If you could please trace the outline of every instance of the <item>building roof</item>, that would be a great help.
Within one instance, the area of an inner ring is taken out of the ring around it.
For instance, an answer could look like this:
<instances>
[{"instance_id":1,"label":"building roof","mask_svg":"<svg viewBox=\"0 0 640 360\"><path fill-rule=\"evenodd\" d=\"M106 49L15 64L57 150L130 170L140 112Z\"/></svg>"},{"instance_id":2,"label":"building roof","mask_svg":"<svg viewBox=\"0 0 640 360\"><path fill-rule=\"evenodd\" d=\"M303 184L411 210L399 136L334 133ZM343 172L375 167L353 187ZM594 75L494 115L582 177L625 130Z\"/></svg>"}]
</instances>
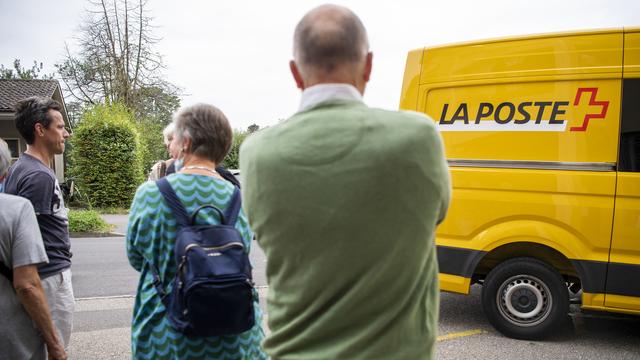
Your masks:
<instances>
[{"instance_id":1,"label":"building roof","mask_svg":"<svg viewBox=\"0 0 640 360\"><path fill-rule=\"evenodd\" d=\"M58 82L55 80L6 80L0 79L0 112L13 112L14 105L20 100L28 97L37 96L49 98L53 98L55 91L59 86Z\"/></svg>"}]
</instances>

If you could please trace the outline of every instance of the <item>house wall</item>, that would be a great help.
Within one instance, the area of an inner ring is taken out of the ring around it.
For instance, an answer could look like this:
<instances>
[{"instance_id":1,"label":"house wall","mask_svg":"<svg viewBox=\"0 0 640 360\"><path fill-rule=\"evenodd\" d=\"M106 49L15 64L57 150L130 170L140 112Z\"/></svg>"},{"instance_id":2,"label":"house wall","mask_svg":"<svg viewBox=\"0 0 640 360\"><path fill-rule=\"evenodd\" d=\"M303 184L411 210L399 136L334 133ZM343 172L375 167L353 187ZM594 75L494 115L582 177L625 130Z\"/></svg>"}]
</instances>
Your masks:
<instances>
[{"instance_id":1,"label":"house wall","mask_svg":"<svg viewBox=\"0 0 640 360\"><path fill-rule=\"evenodd\" d=\"M18 139L19 147L20 154L26 150L26 144L19 134L15 127L13 114L2 113L0 116L0 138L5 140L10 139Z\"/></svg>"}]
</instances>

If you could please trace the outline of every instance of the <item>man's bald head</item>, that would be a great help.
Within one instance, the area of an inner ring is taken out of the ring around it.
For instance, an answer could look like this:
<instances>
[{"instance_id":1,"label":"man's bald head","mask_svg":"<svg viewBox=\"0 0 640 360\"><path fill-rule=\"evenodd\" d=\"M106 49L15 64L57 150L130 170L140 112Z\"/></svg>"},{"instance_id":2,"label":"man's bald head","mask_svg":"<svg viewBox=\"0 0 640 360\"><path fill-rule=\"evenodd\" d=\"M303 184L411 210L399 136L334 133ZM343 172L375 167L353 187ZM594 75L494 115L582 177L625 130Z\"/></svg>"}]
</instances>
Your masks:
<instances>
[{"instance_id":1,"label":"man's bald head","mask_svg":"<svg viewBox=\"0 0 640 360\"><path fill-rule=\"evenodd\" d=\"M294 60L303 71L320 72L327 75L346 65L357 65L363 62L367 55L369 46L366 31L360 19L349 9L335 5L323 5L312 10L303 17L296 27L294 35Z\"/></svg>"}]
</instances>

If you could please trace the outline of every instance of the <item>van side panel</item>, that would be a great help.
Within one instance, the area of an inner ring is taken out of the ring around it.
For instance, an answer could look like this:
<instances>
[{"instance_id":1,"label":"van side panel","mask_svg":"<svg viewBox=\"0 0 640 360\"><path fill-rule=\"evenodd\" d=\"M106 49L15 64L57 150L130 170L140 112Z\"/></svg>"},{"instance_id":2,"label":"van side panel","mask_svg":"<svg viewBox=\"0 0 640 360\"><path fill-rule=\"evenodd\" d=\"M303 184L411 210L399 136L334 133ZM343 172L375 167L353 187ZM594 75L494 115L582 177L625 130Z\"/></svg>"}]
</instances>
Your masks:
<instances>
[{"instance_id":1,"label":"van side panel","mask_svg":"<svg viewBox=\"0 0 640 360\"><path fill-rule=\"evenodd\" d=\"M487 251L514 241L537 242L550 245L570 259L576 259L607 262L610 242L610 230L612 226L613 195L615 188L615 173L534 170L474 168L451 168L454 197L446 220L439 226L436 240L439 245L482 251Z\"/></svg>"},{"instance_id":2,"label":"van side panel","mask_svg":"<svg viewBox=\"0 0 640 360\"><path fill-rule=\"evenodd\" d=\"M597 31L582 33L545 35L499 40L475 42L471 44L465 44L428 48L420 83L427 84L508 78L523 76L544 77L553 77L569 75L582 75L588 77L598 74L619 74L622 63L622 30ZM438 59L430 62L429 59Z\"/></svg>"},{"instance_id":3,"label":"van side panel","mask_svg":"<svg viewBox=\"0 0 640 360\"><path fill-rule=\"evenodd\" d=\"M446 155L450 162L453 189L451 206L446 219L437 229L436 240L438 246L442 290L467 293L466 283L460 279L483 278L476 266L485 255L488 260L493 251L514 244L532 244L551 251L568 260L559 271L569 277L581 277L586 303L593 307L603 307L613 219L620 115L623 34L621 30L520 38L424 49L416 109L435 119L444 139Z\"/></svg>"},{"instance_id":4,"label":"van side panel","mask_svg":"<svg viewBox=\"0 0 640 360\"><path fill-rule=\"evenodd\" d=\"M640 78L640 28L635 28L633 29L625 29L624 42L624 78Z\"/></svg>"},{"instance_id":5,"label":"van side panel","mask_svg":"<svg viewBox=\"0 0 640 360\"><path fill-rule=\"evenodd\" d=\"M406 63L402 89L400 103L400 108L403 109L416 111L417 109L418 92L420 76L422 67L422 63L423 49L417 49L409 52Z\"/></svg>"}]
</instances>

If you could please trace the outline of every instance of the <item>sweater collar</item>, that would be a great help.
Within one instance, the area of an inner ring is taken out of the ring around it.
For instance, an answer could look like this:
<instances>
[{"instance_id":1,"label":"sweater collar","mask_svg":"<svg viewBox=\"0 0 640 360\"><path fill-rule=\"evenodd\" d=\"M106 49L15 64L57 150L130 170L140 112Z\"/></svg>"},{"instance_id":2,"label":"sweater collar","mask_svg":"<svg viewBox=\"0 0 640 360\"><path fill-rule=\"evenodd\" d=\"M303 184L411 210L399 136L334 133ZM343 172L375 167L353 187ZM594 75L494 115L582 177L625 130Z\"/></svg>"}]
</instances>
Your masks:
<instances>
[{"instance_id":1,"label":"sweater collar","mask_svg":"<svg viewBox=\"0 0 640 360\"><path fill-rule=\"evenodd\" d=\"M308 110L323 102L338 100L343 101L352 101L363 102L362 96L359 92L353 85L340 83L332 83L328 84L320 84L312 86L303 90L300 103L299 110L297 111L302 112Z\"/></svg>"}]
</instances>

